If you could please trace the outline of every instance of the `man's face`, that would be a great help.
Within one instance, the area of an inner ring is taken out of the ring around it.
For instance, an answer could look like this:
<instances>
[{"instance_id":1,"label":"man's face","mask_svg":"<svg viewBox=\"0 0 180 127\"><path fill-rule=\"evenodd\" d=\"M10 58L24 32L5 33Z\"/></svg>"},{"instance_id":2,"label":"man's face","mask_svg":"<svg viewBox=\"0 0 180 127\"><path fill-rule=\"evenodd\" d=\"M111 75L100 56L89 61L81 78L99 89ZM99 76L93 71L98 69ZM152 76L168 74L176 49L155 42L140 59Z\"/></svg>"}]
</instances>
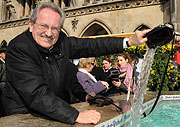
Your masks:
<instances>
[{"instance_id":1,"label":"man's face","mask_svg":"<svg viewBox=\"0 0 180 127\"><path fill-rule=\"evenodd\" d=\"M111 63L105 60L103 60L103 67L106 71L107 70L111 67Z\"/></svg>"},{"instance_id":2,"label":"man's face","mask_svg":"<svg viewBox=\"0 0 180 127\"><path fill-rule=\"evenodd\" d=\"M1 53L0 54L0 59L1 57L4 61L5 59L5 52Z\"/></svg>"},{"instance_id":3,"label":"man's face","mask_svg":"<svg viewBox=\"0 0 180 127\"><path fill-rule=\"evenodd\" d=\"M41 46L45 48L49 48L53 46L57 41L59 36L59 32L61 24L61 19L60 15L56 12L49 8L45 8L41 10L37 18L35 23L31 22L29 23L30 27L30 32L32 32L33 37L36 42Z\"/></svg>"}]
</instances>

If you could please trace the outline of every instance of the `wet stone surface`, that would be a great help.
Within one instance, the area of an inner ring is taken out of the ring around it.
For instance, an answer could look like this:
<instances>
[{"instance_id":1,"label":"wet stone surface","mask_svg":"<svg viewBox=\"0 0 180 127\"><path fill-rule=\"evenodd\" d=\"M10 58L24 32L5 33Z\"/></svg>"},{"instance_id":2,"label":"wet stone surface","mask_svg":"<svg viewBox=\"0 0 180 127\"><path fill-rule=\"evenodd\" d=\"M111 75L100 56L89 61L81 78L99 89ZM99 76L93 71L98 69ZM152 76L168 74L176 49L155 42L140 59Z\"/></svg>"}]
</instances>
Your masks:
<instances>
[{"instance_id":1,"label":"wet stone surface","mask_svg":"<svg viewBox=\"0 0 180 127\"><path fill-rule=\"evenodd\" d=\"M96 126L92 124L79 124L69 125L61 123L56 121L48 120L33 116L30 114L16 114L18 115L14 115L3 117L0 118L0 127L92 127ZM84 102L83 103L79 103L71 105L80 111L94 109L100 112L101 114L101 119L98 124L104 122L113 118L121 114L121 113L119 114L116 107L112 105L110 105L102 107L90 106L88 103ZM122 105L123 103L121 102L126 102L126 95L122 95L113 97L112 98L117 105L119 105L119 101ZM144 102L146 102L153 99L157 96L157 92L147 92L146 96L145 94ZM180 95L180 92L176 91L174 92L164 92L161 94L168 95ZM133 97L132 95L131 97Z\"/></svg>"}]
</instances>

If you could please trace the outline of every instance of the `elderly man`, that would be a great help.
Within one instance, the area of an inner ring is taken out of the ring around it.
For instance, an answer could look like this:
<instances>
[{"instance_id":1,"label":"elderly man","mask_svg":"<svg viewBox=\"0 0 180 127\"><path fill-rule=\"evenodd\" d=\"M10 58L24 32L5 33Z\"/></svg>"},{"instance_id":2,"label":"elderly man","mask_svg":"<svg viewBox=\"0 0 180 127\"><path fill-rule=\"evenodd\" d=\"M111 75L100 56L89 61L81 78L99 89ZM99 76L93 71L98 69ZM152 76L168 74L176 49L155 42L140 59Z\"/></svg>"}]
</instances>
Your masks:
<instances>
[{"instance_id":1,"label":"elderly man","mask_svg":"<svg viewBox=\"0 0 180 127\"><path fill-rule=\"evenodd\" d=\"M65 17L64 12L58 7L54 3L46 2L48 3L43 3L34 9L32 15L30 16L29 29L16 37L9 43L7 51L6 63L7 67L7 88L3 95L2 99L4 105L5 111L7 115L21 113L30 113L42 116L56 120L64 123L73 124L76 122L81 123L91 123L95 124L101 119L100 113L94 110L89 110L81 112L70 106L66 101L66 95L64 91L67 84L68 68L68 62L69 58L76 58L93 56L97 56L114 53L118 53L123 51L123 48L127 47L127 45L136 45L141 44L147 40L147 38L143 38L143 35L149 31L137 31L135 35L129 41L123 38L109 38L89 39L83 38L67 37L61 30Z\"/></svg>"}]
</instances>

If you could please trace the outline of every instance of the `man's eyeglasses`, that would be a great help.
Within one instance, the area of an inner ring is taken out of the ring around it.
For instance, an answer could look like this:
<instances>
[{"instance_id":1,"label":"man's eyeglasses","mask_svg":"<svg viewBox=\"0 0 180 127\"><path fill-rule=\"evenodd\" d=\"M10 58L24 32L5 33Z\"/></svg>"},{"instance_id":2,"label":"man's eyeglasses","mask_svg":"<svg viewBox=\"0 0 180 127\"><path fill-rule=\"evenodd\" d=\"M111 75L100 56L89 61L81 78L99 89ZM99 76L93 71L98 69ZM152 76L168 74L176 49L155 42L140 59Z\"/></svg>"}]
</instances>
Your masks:
<instances>
[{"instance_id":1,"label":"man's eyeglasses","mask_svg":"<svg viewBox=\"0 0 180 127\"><path fill-rule=\"evenodd\" d=\"M50 27L46 24L40 24L36 22L34 23L37 24L37 25L40 30L47 31L49 30L49 27L51 29L52 33L59 33L60 32L60 28L58 27Z\"/></svg>"}]
</instances>

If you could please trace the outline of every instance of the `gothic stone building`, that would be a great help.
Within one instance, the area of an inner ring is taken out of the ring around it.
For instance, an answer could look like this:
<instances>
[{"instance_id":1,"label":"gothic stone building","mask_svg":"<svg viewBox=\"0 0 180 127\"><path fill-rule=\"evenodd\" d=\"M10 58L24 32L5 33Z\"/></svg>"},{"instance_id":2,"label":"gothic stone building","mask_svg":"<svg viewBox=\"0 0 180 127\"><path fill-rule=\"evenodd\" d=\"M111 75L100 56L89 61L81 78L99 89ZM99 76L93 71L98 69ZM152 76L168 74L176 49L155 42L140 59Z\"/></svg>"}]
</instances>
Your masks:
<instances>
[{"instance_id":1,"label":"gothic stone building","mask_svg":"<svg viewBox=\"0 0 180 127\"><path fill-rule=\"evenodd\" d=\"M66 19L62 30L69 36L83 37L90 36L105 35L125 33L131 33L139 26L143 24L151 28L163 23L168 22L172 22L175 26L175 31L180 31L180 14L178 14L178 10L177 6L180 5L180 0L0 0L0 41L5 40L8 42L17 35L24 31L28 28L28 18L32 10L41 2L48 1L56 3L60 7L65 11L66 15Z\"/></svg>"}]
</instances>

